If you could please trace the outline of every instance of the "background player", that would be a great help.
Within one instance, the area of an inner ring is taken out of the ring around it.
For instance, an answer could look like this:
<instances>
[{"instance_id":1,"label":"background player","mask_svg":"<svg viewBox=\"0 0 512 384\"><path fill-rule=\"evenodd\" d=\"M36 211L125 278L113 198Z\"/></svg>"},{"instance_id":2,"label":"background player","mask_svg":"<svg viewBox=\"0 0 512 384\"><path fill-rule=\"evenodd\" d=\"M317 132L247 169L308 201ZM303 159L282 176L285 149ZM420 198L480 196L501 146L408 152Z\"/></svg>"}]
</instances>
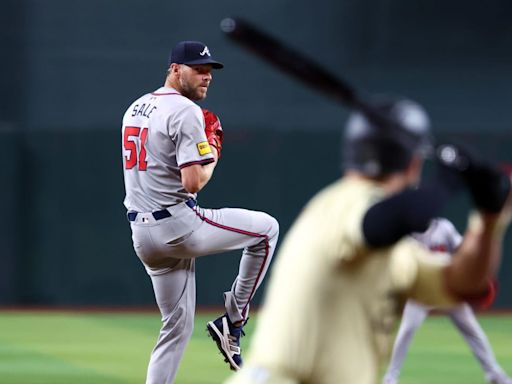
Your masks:
<instances>
[{"instance_id":1,"label":"background player","mask_svg":"<svg viewBox=\"0 0 512 384\"><path fill-rule=\"evenodd\" d=\"M238 369L242 362L239 345L242 328L247 319L250 301L265 275L274 251L278 236L278 222L266 213L231 208L208 209L198 206L196 195L209 182L221 153L223 134L219 119L211 112L203 110L194 102L205 98L212 78L212 68L218 69L224 66L212 58L210 50L205 44L195 41L185 41L177 44L171 52L168 63L168 70L164 86L139 98L130 105L123 118L123 160L126 195L124 203L128 211L134 248L151 278L157 303L162 315L162 325L157 343L152 352L147 375L147 383L162 384L173 383L180 360L193 330L195 303L195 257L243 248L238 274L231 287L224 295L226 314L208 323L208 328L219 348L233 369Z\"/></svg>"},{"instance_id":2,"label":"background player","mask_svg":"<svg viewBox=\"0 0 512 384\"><path fill-rule=\"evenodd\" d=\"M512 384L512 380L506 374L497 362L487 337L478 323L472 308L466 302L446 312L452 321L459 330L469 345L484 371L487 382L494 384ZM383 384L397 384L401 368L411 341L416 330L423 322L433 308L409 299L405 306L400 327L397 334L390 363L383 380ZM433 220L426 232L411 234L414 238L432 250L453 253L462 241L462 237L451 222L444 218L438 218Z\"/></svg>"},{"instance_id":3,"label":"background player","mask_svg":"<svg viewBox=\"0 0 512 384\"><path fill-rule=\"evenodd\" d=\"M379 101L380 111L394 121L393 125L377 126L359 114L352 115L346 128L344 141L345 173L343 177L317 194L302 211L282 243L251 342L251 347L245 366L229 380L228 384L306 384L376 384L379 364L388 352L399 299L404 296L412 297L427 304L449 306L468 296L487 295L489 278L494 276L501 257L500 245L511 214L510 179L492 167L476 162L474 158L456 146L442 146L437 154L442 177L420 188L408 189L417 184L421 172L425 143L428 133L428 119L422 108L411 101ZM461 245L450 262L434 259L435 254L407 235L413 232L425 231L432 218L460 185L465 185L470 191L477 211L473 214Z\"/></svg>"}]
</instances>

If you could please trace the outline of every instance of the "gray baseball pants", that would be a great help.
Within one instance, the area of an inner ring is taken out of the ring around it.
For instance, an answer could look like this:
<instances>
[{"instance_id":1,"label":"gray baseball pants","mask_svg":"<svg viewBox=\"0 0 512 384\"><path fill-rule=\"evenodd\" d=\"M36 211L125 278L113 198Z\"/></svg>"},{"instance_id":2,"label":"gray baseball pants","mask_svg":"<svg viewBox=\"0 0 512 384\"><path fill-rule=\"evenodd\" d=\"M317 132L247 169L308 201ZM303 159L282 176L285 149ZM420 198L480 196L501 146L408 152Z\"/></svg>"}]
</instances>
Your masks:
<instances>
[{"instance_id":1,"label":"gray baseball pants","mask_svg":"<svg viewBox=\"0 0 512 384\"><path fill-rule=\"evenodd\" d=\"M132 236L135 252L144 265L152 281L155 297L162 316L162 325L157 342L152 352L148 368L146 384L173 384L180 361L193 330L195 306L195 258L201 256L239 249L243 249L238 272L230 290L224 293L224 302L226 311L232 322L247 320L250 302L266 273L276 246L279 230L278 222L266 213L235 208L206 209L181 203L166 209L172 216L157 220L152 213L138 213L131 222Z\"/></svg>"}]
</instances>

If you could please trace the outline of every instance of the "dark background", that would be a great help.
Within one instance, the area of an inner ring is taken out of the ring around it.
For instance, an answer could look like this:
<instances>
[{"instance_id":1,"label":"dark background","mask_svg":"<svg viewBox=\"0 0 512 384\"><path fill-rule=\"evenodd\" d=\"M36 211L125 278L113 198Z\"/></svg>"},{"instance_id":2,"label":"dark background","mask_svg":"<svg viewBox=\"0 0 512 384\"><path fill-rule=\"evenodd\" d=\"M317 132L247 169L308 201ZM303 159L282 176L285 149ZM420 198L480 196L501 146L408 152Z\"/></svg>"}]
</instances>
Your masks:
<instances>
[{"instance_id":1,"label":"dark background","mask_svg":"<svg viewBox=\"0 0 512 384\"><path fill-rule=\"evenodd\" d=\"M431 114L436 137L461 139L479 148L485 156L511 163L512 15L512 3L505 0L456 0L440 3L426 0L288 1L283 0L241 1L228 0L187 2L116 0L2 0L0 13L1 59L0 67L1 225L0 305L154 305L150 281L132 249L129 227L122 202L124 195L121 164L121 115L133 99L163 84L169 50L179 40L200 40L207 43L213 55L227 67L215 73L208 99L200 104L221 115L226 138L223 156L212 181L200 195L200 204L212 207L243 207L266 211L279 219L283 236L303 205L317 190L340 176L340 136L348 112L331 100L308 89L226 40L219 29L219 21L226 16L242 16L312 57L365 92L404 95L421 102ZM238 266L238 253L234 252L198 260L198 304L221 305L223 291L229 288ZM494 308L512 308L512 242L507 236L504 261L499 275L501 290ZM463 231L468 203L464 196L448 208L446 214Z\"/></svg>"}]
</instances>

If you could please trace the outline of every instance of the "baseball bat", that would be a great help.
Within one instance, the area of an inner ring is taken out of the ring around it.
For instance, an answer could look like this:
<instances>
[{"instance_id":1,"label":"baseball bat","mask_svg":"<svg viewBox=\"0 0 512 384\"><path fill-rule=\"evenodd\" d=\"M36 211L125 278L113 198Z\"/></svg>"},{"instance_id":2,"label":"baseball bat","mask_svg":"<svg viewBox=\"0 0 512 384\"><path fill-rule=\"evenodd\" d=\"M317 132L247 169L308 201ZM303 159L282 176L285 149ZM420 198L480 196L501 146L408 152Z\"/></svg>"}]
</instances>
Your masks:
<instances>
[{"instance_id":1,"label":"baseball bat","mask_svg":"<svg viewBox=\"0 0 512 384\"><path fill-rule=\"evenodd\" d=\"M395 124L358 93L347 81L336 76L312 59L294 49L246 21L239 18L224 18L220 24L221 30L232 40L301 82L310 87L336 100L346 107L360 111L370 120L381 126L389 126Z\"/></svg>"}]
</instances>

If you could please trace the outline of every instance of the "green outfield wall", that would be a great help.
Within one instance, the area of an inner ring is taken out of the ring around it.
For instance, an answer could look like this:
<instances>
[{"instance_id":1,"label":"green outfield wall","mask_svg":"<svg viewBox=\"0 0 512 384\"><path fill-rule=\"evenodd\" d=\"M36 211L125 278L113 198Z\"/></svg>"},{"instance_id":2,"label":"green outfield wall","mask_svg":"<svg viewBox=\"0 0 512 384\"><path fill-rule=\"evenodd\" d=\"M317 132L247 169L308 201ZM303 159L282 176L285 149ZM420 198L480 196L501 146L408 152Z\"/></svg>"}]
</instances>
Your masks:
<instances>
[{"instance_id":1,"label":"green outfield wall","mask_svg":"<svg viewBox=\"0 0 512 384\"><path fill-rule=\"evenodd\" d=\"M512 2L463 0L440 3L427 0L293 1L282 0L243 2L230 0L185 2L162 0L3 0L0 20L2 55L0 62L0 176L1 228L0 305L152 305L153 297L149 279L133 251L123 205L120 126L123 112L133 99L162 85L169 51L178 40L204 40L225 69L215 72L208 98L200 104L220 114L226 134L224 154L214 178L199 197L201 205L215 207L230 206L264 210L278 218L284 235L301 208L316 191L339 176L339 138L348 112L340 105L283 74L226 39L219 30L219 21L226 16L241 16L302 51L365 93L404 95L419 101L430 112L436 136L461 138L473 144L487 156L511 162L512 44ZM221 293L229 287L239 262L236 252L198 260L198 303L208 305L221 304ZM500 276L501 291L495 306L512 308L512 243L508 236ZM462 198L446 212L463 231L468 199Z\"/></svg>"},{"instance_id":2,"label":"green outfield wall","mask_svg":"<svg viewBox=\"0 0 512 384\"><path fill-rule=\"evenodd\" d=\"M107 130L68 131L40 131L23 135L7 132L0 135L4 149L2 163L16 166L2 168L2 178L11 188L2 188L0 198L5 204L2 216L3 253L0 274L2 304L60 305L143 305L153 303L150 281L132 248L130 231L122 201L124 196L119 133ZM199 203L206 207L241 207L265 211L278 218L284 235L302 207L316 191L340 176L339 149L340 134L316 132L240 131L230 132L227 126L225 148L214 178L200 194ZM198 303L206 305L220 304L223 291L228 289L237 271L239 252L232 252L197 259ZM512 140L510 135L491 138L484 135L455 135L456 139L475 144L491 157L500 158L508 156ZM500 293L496 307L512 307L512 243L509 235L506 242L504 259L500 274ZM446 215L453 220L460 230L464 230L468 200L463 194L447 208Z\"/></svg>"}]
</instances>

